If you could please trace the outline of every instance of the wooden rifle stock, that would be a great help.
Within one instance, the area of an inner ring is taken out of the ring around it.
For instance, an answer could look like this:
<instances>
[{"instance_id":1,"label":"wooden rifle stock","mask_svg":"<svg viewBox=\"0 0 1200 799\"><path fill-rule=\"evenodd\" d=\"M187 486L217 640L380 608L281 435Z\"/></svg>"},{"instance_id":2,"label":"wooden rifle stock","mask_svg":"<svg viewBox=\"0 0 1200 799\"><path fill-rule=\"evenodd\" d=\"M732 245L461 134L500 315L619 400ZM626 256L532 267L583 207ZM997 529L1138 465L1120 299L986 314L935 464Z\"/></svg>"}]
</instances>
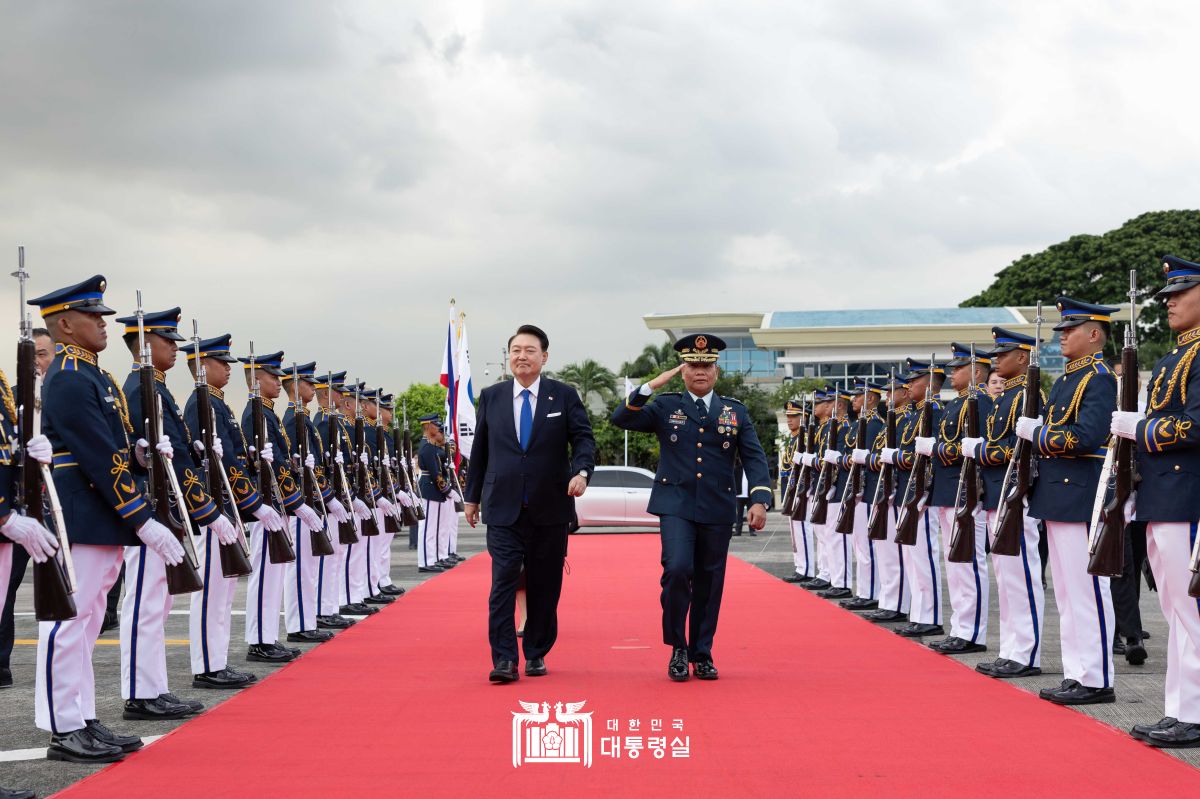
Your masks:
<instances>
[{"instance_id":1,"label":"wooden rifle stock","mask_svg":"<svg viewBox=\"0 0 1200 799\"><path fill-rule=\"evenodd\" d=\"M287 515L282 496L272 465L261 457L262 449L266 442L265 419L265 410L259 393L256 389L251 395L251 412L255 450L254 457L256 474L263 501L275 509L284 520L284 530L269 530L264 527L270 562L277 564L292 562L297 558L287 526ZM276 457L287 457L287 453L279 453ZM256 374L252 379L257 383Z\"/></svg>"},{"instance_id":2,"label":"wooden rifle stock","mask_svg":"<svg viewBox=\"0 0 1200 799\"><path fill-rule=\"evenodd\" d=\"M922 504L927 500L931 482L932 464L930 456L918 453L914 455L913 465L897 519L895 539L896 543L908 546L916 545L920 518L922 514ZM931 437L933 432L932 424L934 367L934 357L931 355L925 401L919 414L917 435L924 438Z\"/></svg>"},{"instance_id":3,"label":"wooden rifle stock","mask_svg":"<svg viewBox=\"0 0 1200 799\"><path fill-rule=\"evenodd\" d=\"M833 412L831 412L829 432L825 447L822 453L822 458L812 501L809 508L808 522L815 524L825 524L827 520L829 495L836 487L836 472L837 466L824 461L824 454L835 447L838 426L837 413L837 399L835 396Z\"/></svg>"},{"instance_id":4,"label":"wooden rifle stock","mask_svg":"<svg viewBox=\"0 0 1200 799\"><path fill-rule=\"evenodd\" d=\"M839 511L835 526L835 532L842 534L852 534L854 525L856 510L863 488L863 482L862 471L864 467L860 464L851 464ZM865 406L866 400L864 395L862 411L858 418L854 448L862 447L866 437L867 421L868 413Z\"/></svg>"},{"instance_id":5,"label":"wooden rifle stock","mask_svg":"<svg viewBox=\"0 0 1200 799\"><path fill-rule=\"evenodd\" d=\"M793 521L805 521L809 508L809 499L813 488L812 483L812 469L804 463L794 466L793 472L797 472L796 479L797 483L793 509L790 515ZM814 452L816 445L816 433L817 427L814 410L814 402L809 402L807 421L802 442L802 453L809 454Z\"/></svg>"},{"instance_id":6,"label":"wooden rifle stock","mask_svg":"<svg viewBox=\"0 0 1200 799\"><path fill-rule=\"evenodd\" d=\"M1094 516L1089 545L1088 573L1094 576L1120 577L1123 573L1125 529L1129 521L1125 515L1126 503L1133 493L1136 480L1135 443L1123 437L1113 436L1097 490L1097 503L1101 505L1098 518ZM1137 411L1137 348L1128 335L1122 353L1122 373L1119 383L1119 410L1124 411Z\"/></svg>"},{"instance_id":7,"label":"wooden rifle stock","mask_svg":"<svg viewBox=\"0 0 1200 799\"><path fill-rule=\"evenodd\" d=\"M355 488L358 495L368 506L372 512L361 524L362 536L378 536L380 532L374 512L376 508L368 468L361 460L363 454L367 453L367 448L365 436L365 422L360 410L356 416L354 429L355 449Z\"/></svg>"},{"instance_id":8,"label":"wooden rifle stock","mask_svg":"<svg viewBox=\"0 0 1200 799\"><path fill-rule=\"evenodd\" d=\"M400 430L393 416L393 424L391 432L395 462L396 475L400 484L400 491L406 493L412 501L411 505L403 507L401 513L403 526L409 526L416 524L420 519L417 514L417 509L414 494L414 489L409 477L405 460L404 448Z\"/></svg>"},{"instance_id":9,"label":"wooden rifle stock","mask_svg":"<svg viewBox=\"0 0 1200 799\"><path fill-rule=\"evenodd\" d=\"M1031 484L1032 472L1032 443L1018 437L1007 471L995 522L995 529L991 544L992 554L1013 556L1019 554L1023 534L1025 501ZM1040 380L1040 366L1032 362L1027 369L1024 393L1023 417L1036 418L1041 411Z\"/></svg>"},{"instance_id":10,"label":"wooden rifle stock","mask_svg":"<svg viewBox=\"0 0 1200 799\"><path fill-rule=\"evenodd\" d=\"M981 476L976 459L963 455L960 470L954 520L954 526L947 552L947 560L956 563L969 563L974 560L976 544L975 536L976 516L981 495ZM978 397L975 382L975 363L973 358L971 365L971 386L966 401L966 417L965 431L960 431L960 437L979 438Z\"/></svg>"},{"instance_id":11,"label":"wooden rifle stock","mask_svg":"<svg viewBox=\"0 0 1200 799\"><path fill-rule=\"evenodd\" d=\"M888 529L888 518L891 511L890 507L894 490L893 481L893 464L881 462L880 474L877 481L875 494L872 500L868 522L868 536L870 540L883 541L887 539ZM889 394L889 402L885 422L885 447L894 449L897 444L897 425L894 396L895 383L894 376L890 379Z\"/></svg>"}]
</instances>

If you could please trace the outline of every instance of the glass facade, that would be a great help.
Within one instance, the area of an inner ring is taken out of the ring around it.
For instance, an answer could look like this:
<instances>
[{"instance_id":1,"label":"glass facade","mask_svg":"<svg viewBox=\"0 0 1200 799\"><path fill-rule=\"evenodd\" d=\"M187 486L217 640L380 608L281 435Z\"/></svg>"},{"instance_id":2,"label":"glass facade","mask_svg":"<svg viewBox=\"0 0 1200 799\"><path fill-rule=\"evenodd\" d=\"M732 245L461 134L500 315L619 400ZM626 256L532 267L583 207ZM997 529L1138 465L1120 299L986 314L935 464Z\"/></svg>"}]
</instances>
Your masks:
<instances>
[{"instance_id":1,"label":"glass facade","mask_svg":"<svg viewBox=\"0 0 1200 799\"><path fill-rule=\"evenodd\" d=\"M728 347L719 356L718 365L722 371L742 373L748 377L763 378L778 377L778 359L782 353L774 350L766 350L758 348L750 335L721 335Z\"/></svg>"},{"instance_id":2,"label":"glass facade","mask_svg":"<svg viewBox=\"0 0 1200 799\"><path fill-rule=\"evenodd\" d=\"M889 370L895 369L898 375L905 370L905 363L898 361L881 361L879 362L818 363L796 363L788 364L788 375L793 378L816 377L837 380L856 378L863 378L884 381L888 378Z\"/></svg>"}]
</instances>

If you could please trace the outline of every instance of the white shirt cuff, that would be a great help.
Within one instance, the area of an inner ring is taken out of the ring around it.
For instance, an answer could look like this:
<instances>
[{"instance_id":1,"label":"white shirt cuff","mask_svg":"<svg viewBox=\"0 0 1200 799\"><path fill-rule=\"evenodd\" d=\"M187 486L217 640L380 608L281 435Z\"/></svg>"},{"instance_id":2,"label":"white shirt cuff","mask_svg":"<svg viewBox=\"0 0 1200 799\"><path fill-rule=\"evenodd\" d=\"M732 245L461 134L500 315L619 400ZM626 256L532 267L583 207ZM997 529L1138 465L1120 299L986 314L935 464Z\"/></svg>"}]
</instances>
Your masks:
<instances>
[{"instance_id":1,"label":"white shirt cuff","mask_svg":"<svg viewBox=\"0 0 1200 799\"><path fill-rule=\"evenodd\" d=\"M650 396L653 392L648 383L645 383L640 386L638 390L638 394L645 396Z\"/></svg>"}]
</instances>

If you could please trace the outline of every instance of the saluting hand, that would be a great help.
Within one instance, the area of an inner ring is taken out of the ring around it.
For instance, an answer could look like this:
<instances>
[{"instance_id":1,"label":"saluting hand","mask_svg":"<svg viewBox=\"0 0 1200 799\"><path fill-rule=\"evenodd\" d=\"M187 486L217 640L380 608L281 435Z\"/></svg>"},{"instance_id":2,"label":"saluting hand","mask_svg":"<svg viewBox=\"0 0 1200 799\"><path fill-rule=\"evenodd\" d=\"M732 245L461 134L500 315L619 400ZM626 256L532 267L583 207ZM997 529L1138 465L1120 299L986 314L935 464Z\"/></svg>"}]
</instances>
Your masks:
<instances>
[{"instance_id":1,"label":"saluting hand","mask_svg":"<svg viewBox=\"0 0 1200 799\"><path fill-rule=\"evenodd\" d=\"M652 391L656 391L672 379L675 375L679 373L683 365L682 363L677 366L662 373L651 380L648 384Z\"/></svg>"}]
</instances>

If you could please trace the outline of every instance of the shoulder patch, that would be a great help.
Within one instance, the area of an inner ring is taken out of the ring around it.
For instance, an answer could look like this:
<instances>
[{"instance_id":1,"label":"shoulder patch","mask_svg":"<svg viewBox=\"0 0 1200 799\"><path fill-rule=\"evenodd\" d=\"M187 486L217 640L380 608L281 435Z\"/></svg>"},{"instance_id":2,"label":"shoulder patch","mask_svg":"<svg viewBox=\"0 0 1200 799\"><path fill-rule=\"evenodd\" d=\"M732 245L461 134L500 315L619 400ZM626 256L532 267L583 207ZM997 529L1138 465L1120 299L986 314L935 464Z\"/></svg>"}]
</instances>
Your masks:
<instances>
[{"instance_id":1,"label":"shoulder patch","mask_svg":"<svg viewBox=\"0 0 1200 799\"><path fill-rule=\"evenodd\" d=\"M739 405L745 406L743 402L736 398L730 397L722 397L722 400L729 402L733 402Z\"/></svg>"}]
</instances>

